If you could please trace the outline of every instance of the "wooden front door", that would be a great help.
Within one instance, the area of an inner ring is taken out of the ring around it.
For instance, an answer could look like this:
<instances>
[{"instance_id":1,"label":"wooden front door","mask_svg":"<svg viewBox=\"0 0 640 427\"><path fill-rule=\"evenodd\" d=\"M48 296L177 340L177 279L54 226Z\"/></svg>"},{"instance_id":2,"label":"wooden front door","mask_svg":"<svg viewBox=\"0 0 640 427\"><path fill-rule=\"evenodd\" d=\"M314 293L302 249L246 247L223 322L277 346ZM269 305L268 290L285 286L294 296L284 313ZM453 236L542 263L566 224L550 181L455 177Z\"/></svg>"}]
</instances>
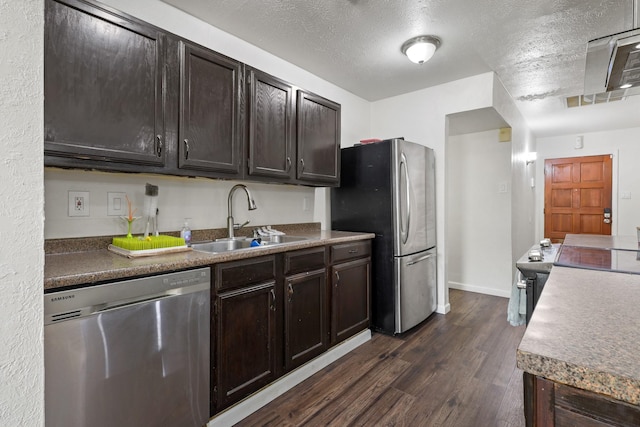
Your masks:
<instances>
[{"instance_id":1,"label":"wooden front door","mask_svg":"<svg viewBox=\"0 0 640 427\"><path fill-rule=\"evenodd\" d=\"M553 159L545 159L545 190L544 219L545 237L551 238L553 242L562 242L567 233L578 234L596 234L611 235L612 165L611 155ZM608 211L609 217L604 214Z\"/></svg>"}]
</instances>

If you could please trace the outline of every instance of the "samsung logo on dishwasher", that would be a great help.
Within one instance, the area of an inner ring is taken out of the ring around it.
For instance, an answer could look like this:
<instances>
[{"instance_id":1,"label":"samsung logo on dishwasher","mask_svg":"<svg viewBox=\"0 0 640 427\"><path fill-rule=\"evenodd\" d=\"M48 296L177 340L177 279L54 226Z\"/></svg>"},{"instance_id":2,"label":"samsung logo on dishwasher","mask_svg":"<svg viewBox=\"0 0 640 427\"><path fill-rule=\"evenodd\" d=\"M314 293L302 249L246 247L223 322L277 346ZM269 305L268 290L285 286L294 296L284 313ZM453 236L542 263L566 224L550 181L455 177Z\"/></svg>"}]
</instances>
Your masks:
<instances>
[{"instance_id":1,"label":"samsung logo on dishwasher","mask_svg":"<svg viewBox=\"0 0 640 427\"><path fill-rule=\"evenodd\" d=\"M75 298L75 294L70 294L72 295L60 296L51 298L51 302L55 302L58 301L71 299Z\"/></svg>"}]
</instances>

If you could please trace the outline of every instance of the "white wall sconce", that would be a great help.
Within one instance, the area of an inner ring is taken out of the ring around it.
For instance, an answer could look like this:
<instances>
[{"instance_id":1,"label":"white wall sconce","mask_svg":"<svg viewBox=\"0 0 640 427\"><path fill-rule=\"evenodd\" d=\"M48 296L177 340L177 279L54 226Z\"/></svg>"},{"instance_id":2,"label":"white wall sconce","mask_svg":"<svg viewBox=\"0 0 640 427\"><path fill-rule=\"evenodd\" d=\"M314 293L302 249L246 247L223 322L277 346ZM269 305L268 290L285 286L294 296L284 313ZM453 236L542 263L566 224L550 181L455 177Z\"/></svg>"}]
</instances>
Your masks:
<instances>
[{"instance_id":1,"label":"white wall sconce","mask_svg":"<svg viewBox=\"0 0 640 427\"><path fill-rule=\"evenodd\" d=\"M526 153L525 154L525 161L526 165L528 165L535 162L537 158L537 153L535 152L528 152Z\"/></svg>"},{"instance_id":2,"label":"white wall sconce","mask_svg":"<svg viewBox=\"0 0 640 427\"><path fill-rule=\"evenodd\" d=\"M417 64L422 64L430 59L441 44L441 40L435 36L427 35L421 35L407 40L401 47L401 52L407 56L411 61Z\"/></svg>"}]
</instances>

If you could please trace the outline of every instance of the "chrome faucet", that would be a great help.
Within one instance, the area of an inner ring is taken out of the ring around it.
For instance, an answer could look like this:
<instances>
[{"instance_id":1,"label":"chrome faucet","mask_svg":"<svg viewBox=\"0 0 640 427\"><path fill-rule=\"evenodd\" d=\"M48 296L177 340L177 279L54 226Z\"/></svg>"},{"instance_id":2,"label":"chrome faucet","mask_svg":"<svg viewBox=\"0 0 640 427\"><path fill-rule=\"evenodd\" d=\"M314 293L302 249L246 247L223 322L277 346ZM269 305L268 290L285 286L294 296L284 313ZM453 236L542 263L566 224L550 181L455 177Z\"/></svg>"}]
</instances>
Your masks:
<instances>
[{"instance_id":1,"label":"chrome faucet","mask_svg":"<svg viewBox=\"0 0 640 427\"><path fill-rule=\"evenodd\" d=\"M247 196L248 204L248 210L253 210L258 209L249 190L245 185L241 184L237 184L231 188L228 197L228 215L227 220L228 238L234 238L234 230L240 229L244 226L250 222L248 220L242 224L234 224L234 221L232 211L232 203L233 195L238 188L243 189Z\"/></svg>"}]
</instances>

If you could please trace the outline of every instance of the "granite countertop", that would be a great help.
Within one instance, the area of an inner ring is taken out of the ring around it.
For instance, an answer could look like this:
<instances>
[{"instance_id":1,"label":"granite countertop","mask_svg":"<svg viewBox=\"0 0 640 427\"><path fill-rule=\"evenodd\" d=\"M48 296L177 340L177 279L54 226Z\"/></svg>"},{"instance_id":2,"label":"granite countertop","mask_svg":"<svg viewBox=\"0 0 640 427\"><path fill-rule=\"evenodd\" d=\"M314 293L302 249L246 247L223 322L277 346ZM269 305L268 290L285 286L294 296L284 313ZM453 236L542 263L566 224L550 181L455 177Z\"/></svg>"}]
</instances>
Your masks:
<instances>
[{"instance_id":1,"label":"granite countertop","mask_svg":"<svg viewBox=\"0 0 640 427\"><path fill-rule=\"evenodd\" d=\"M640 312L640 275L559 267L554 267L544 288L517 352L517 366L524 371L564 384L599 393L636 405L640 405Z\"/></svg>"},{"instance_id":2,"label":"granite countertop","mask_svg":"<svg viewBox=\"0 0 640 427\"><path fill-rule=\"evenodd\" d=\"M636 251L640 249L637 237L628 235L614 236L598 235L567 234L562 245L571 246L576 246L596 248L607 249L613 249L632 250Z\"/></svg>"},{"instance_id":3,"label":"granite countertop","mask_svg":"<svg viewBox=\"0 0 640 427\"><path fill-rule=\"evenodd\" d=\"M59 288L158 273L202 266L223 262L243 259L300 249L374 238L374 233L358 233L335 231L315 230L294 233L298 236L305 236L307 240L219 253L209 253L194 251L130 259L103 249L78 252L54 253L45 255L44 288L46 292Z\"/></svg>"}]
</instances>

